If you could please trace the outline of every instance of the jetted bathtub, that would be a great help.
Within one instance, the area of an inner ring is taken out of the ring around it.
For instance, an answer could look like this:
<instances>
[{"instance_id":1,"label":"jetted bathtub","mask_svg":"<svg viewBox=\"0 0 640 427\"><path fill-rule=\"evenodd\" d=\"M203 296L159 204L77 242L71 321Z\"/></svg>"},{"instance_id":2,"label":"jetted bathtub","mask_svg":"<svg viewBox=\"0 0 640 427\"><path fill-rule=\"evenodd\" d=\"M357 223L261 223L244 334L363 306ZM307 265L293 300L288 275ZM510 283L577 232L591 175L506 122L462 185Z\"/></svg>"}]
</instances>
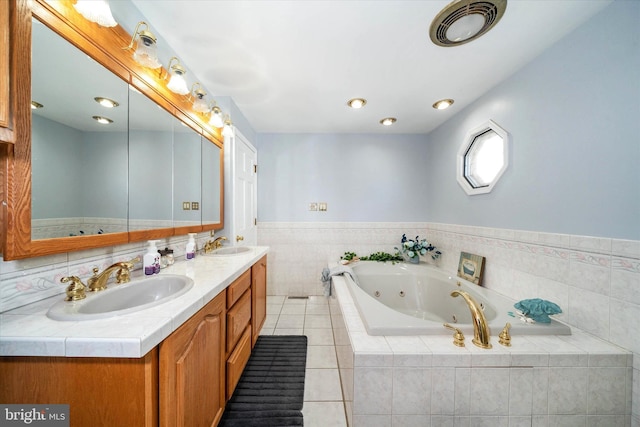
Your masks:
<instances>
[{"instance_id":1,"label":"jetted bathtub","mask_svg":"<svg viewBox=\"0 0 640 427\"><path fill-rule=\"evenodd\" d=\"M461 296L455 298L450 295L455 290L466 291L481 305L493 336L497 336L509 321L512 325L510 331L511 335L571 335L570 327L554 319L549 323L526 323L518 318L514 306L515 302L495 292L457 277L450 276L438 269L424 264L415 264L367 261L359 261L350 265L356 275L358 286L349 275L344 275L348 287L367 330L370 335L431 335L448 334L452 332L442 326L445 322L460 329L468 336L473 336L473 327L469 307ZM509 316L509 312L514 313L516 317Z\"/></svg>"}]
</instances>

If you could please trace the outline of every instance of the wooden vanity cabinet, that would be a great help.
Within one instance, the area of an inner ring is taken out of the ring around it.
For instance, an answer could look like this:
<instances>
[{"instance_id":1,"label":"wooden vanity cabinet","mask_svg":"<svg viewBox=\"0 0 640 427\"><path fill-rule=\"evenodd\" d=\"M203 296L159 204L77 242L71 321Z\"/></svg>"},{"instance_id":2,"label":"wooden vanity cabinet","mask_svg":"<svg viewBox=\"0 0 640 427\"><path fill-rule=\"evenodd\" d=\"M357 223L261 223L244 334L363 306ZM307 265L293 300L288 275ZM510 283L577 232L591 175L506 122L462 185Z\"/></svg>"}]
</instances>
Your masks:
<instances>
[{"instance_id":1,"label":"wooden vanity cabinet","mask_svg":"<svg viewBox=\"0 0 640 427\"><path fill-rule=\"evenodd\" d=\"M225 344L226 330L225 323L226 293L222 292L194 315L162 342L159 347L160 369L160 427L182 426L187 427L208 427L217 425L222 415L225 404Z\"/></svg>"},{"instance_id":2,"label":"wooden vanity cabinet","mask_svg":"<svg viewBox=\"0 0 640 427\"><path fill-rule=\"evenodd\" d=\"M0 356L0 403L33 404L70 404L70 427L100 426L181 427L211 427L217 425L222 416L226 402L231 396L250 356L252 347L266 316L266 255L142 358L90 358Z\"/></svg>"},{"instance_id":3,"label":"wooden vanity cabinet","mask_svg":"<svg viewBox=\"0 0 640 427\"><path fill-rule=\"evenodd\" d=\"M141 358L78 358L56 357L0 357L0 401L4 404L70 404L70 427L94 426L99 427L129 426L154 427L158 425L158 352L155 348Z\"/></svg>"}]
</instances>

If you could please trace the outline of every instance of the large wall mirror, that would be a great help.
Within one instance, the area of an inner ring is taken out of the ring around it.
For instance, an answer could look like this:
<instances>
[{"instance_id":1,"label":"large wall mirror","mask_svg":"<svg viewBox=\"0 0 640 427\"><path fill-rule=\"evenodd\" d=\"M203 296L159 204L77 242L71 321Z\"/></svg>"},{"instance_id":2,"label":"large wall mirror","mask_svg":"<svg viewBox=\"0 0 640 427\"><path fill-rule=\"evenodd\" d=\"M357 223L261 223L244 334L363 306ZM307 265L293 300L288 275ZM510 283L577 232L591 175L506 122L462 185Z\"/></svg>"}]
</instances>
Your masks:
<instances>
[{"instance_id":1,"label":"large wall mirror","mask_svg":"<svg viewBox=\"0 0 640 427\"><path fill-rule=\"evenodd\" d=\"M129 92L127 83L79 50L36 19L32 19L32 215L32 240L128 231L127 222ZM110 108L106 100L114 101Z\"/></svg>"},{"instance_id":2,"label":"large wall mirror","mask_svg":"<svg viewBox=\"0 0 640 427\"><path fill-rule=\"evenodd\" d=\"M12 65L17 70L31 67L32 73L26 76L17 72L13 84L17 98L15 116L20 129L9 161L7 223L4 252L4 260L24 258L221 228L223 224L222 174L223 153L220 133L206 128L206 119L190 111L188 101L163 88L161 74L137 66L118 44L129 37L122 28L106 29L85 21L75 11L70 2L53 2L17 0L15 21L11 33L11 48L24 52Z\"/></svg>"}]
</instances>

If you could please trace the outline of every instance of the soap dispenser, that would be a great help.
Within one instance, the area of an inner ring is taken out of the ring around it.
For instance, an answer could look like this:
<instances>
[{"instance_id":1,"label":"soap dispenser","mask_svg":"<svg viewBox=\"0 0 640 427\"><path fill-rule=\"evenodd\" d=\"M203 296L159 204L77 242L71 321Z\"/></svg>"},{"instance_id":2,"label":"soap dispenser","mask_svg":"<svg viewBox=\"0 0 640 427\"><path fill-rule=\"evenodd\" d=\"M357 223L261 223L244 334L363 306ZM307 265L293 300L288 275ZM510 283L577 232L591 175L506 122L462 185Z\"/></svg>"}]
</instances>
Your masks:
<instances>
[{"instance_id":1,"label":"soap dispenser","mask_svg":"<svg viewBox=\"0 0 640 427\"><path fill-rule=\"evenodd\" d=\"M195 238L196 234L197 233L189 233L189 239L186 245L185 256L186 259L189 260L195 258L196 246Z\"/></svg>"},{"instance_id":2,"label":"soap dispenser","mask_svg":"<svg viewBox=\"0 0 640 427\"><path fill-rule=\"evenodd\" d=\"M151 275L159 273L160 269L160 255L156 246L156 242L159 242L159 240L148 240L148 246L147 251L143 258L143 267L145 275Z\"/></svg>"}]
</instances>

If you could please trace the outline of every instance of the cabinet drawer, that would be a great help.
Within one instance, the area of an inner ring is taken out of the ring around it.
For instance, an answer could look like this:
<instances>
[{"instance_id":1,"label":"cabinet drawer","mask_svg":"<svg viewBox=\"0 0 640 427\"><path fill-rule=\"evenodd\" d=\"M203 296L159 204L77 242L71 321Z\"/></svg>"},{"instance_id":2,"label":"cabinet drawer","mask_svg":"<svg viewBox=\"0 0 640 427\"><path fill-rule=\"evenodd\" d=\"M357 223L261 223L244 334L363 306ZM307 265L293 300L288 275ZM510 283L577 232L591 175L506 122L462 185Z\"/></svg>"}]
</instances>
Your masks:
<instances>
[{"instance_id":1,"label":"cabinet drawer","mask_svg":"<svg viewBox=\"0 0 640 427\"><path fill-rule=\"evenodd\" d=\"M230 285L227 289L227 308L231 308L234 304L244 293L251 285L251 269L249 269L244 273Z\"/></svg>"},{"instance_id":2,"label":"cabinet drawer","mask_svg":"<svg viewBox=\"0 0 640 427\"><path fill-rule=\"evenodd\" d=\"M244 368L251 354L251 328L247 327L244 332L234 351L227 360L226 373L227 385L226 396L227 400L231 397L242 374Z\"/></svg>"},{"instance_id":3,"label":"cabinet drawer","mask_svg":"<svg viewBox=\"0 0 640 427\"><path fill-rule=\"evenodd\" d=\"M248 289L232 308L228 310L226 319L227 327L226 345L227 353L231 352L249 323L251 319L251 291Z\"/></svg>"}]
</instances>

